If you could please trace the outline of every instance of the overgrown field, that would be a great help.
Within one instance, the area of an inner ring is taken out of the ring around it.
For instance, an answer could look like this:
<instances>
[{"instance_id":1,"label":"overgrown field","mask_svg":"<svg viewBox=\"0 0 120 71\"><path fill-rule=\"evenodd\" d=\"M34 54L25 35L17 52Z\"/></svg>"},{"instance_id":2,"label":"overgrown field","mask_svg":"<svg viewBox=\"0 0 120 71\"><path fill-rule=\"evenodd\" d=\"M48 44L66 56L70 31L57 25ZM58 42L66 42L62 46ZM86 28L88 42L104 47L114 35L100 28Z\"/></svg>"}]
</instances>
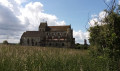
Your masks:
<instances>
[{"instance_id":1,"label":"overgrown field","mask_svg":"<svg viewBox=\"0 0 120 71\"><path fill-rule=\"evenodd\" d=\"M9 45L0 45L0 71L109 71L109 67L108 66L109 64L107 59L101 57L96 59L97 58L92 58L92 57L88 55L89 50L79 50L75 49L59 48L43 47L33 47L25 46Z\"/></svg>"}]
</instances>

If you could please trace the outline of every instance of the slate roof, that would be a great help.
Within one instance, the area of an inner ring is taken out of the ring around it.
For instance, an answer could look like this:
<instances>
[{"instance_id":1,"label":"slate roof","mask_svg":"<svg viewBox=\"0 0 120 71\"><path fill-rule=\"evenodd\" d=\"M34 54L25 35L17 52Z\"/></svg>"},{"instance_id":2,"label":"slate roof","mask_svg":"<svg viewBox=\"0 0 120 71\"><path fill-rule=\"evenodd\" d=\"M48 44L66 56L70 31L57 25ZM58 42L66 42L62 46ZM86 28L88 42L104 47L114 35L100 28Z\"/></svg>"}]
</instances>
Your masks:
<instances>
[{"instance_id":1,"label":"slate roof","mask_svg":"<svg viewBox=\"0 0 120 71\"><path fill-rule=\"evenodd\" d=\"M22 37L40 37L41 36L41 32L37 31L27 31L23 33Z\"/></svg>"},{"instance_id":2,"label":"slate roof","mask_svg":"<svg viewBox=\"0 0 120 71\"><path fill-rule=\"evenodd\" d=\"M46 31L49 32L63 32L67 31L68 28L72 29L71 28L71 26L70 25L66 26L67 25L63 26L47 26L47 22L41 22L39 28L46 28ZM22 37L41 37L42 36L42 32L40 31L27 31L23 33Z\"/></svg>"},{"instance_id":3,"label":"slate roof","mask_svg":"<svg viewBox=\"0 0 120 71\"><path fill-rule=\"evenodd\" d=\"M54 32L62 32L67 31L68 28L72 28L69 26L48 26L49 30L47 31Z\"/></svg>"}]
</instances>

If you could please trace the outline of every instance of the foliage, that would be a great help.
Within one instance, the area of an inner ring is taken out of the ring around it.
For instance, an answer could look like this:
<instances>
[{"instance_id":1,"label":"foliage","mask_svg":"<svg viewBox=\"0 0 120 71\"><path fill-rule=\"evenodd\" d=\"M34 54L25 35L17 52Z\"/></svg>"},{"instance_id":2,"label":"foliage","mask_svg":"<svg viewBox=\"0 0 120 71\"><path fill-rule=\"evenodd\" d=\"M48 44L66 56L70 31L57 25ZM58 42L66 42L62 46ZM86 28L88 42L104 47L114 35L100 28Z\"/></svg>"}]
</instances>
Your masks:
<instances>
[{"instance_id":1,"label":"foliage","mask_svg":"<svg viewBox=\"0 0 120 71\"><path fill-rule=\"evenodd\" d=\"M3 43L4 44L8 45L8 41L6 40L4 40Z\"/></svg>"},{"instance_id":2,"label":"foliage","mask_svg":"<svg viewBox=\"0 0 120 71\"><path fill-rule=\"evenodd\" d=\"M75 49L88 49L89 47L89 45L87 44L81 44L77 43L74 45L76 45Z\"/></svg>"},{"instance_id":3,"label":"foliage","mask_svg":"<svg viewBox=\"0 0 120 71\"><path fill-rule=\"evenodd\" d=\"M89 32L90 32L90 36L89 41L91 45L91 47L95 47L94 49L96 50L90 52L94 55L92 56L103 56L103 57L105 56L111 59L109 60L113 62L113 63L115 62L118 64L116 65L117 64L113 65L111 66L113 67L109 66L111 67L110 71L113 71L111 70L115 67L114 66L118 68L116 69L119 69L120 61L120 41L119 43L120 39L120 15L117 13L113 11L105 11L108 12L108 16L104 18L104 20L99 21L104 25L98 25L98 22L96 22L97 25L93 27L90 27Z\"/></svg>"},{"instance_id":4,"label":"foliage","mask_svg":"<svg viewBox=\"0 0 120 71\"><path fill-rule=\"evenodd\" d=\"M105 20L103 22L107 23L107 24L99 26L98 25L94 27L90 27L89 31L90 33L90 39L89 40L91 45L96 46L101 49L103 50L104 48L108 48L113 52L115 50L119 51L120 50L120 46L118 45L120 45L119 40L120 42L120 27L119 29L120 23L120 16L113 12L112 14L108 15L107 19L106 17Z\"/></svg>"}]
</instances>

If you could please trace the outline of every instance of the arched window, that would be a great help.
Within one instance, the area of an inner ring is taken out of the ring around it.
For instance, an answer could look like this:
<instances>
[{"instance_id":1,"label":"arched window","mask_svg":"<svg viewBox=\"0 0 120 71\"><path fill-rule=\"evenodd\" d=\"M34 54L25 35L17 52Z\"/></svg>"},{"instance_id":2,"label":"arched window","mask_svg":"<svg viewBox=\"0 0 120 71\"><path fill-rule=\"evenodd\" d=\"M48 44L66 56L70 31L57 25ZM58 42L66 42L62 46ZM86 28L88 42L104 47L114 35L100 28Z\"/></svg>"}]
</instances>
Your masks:
<instances>
[{"instance_id":1,"label":"arched window","mask_svg":"<svg viewBox=\"0 0 120 71\"><path fill-rule=\"evenodd\" d=\"M29 46L29 39L27 39L27 43Z\"/></svg>"},{"instance_id":2,"label":"arched window","mask_svg":"<svg viewBox=\"0 0 120 71\"><path fill-rule=\"evenodd\" d=\"M32 46L34 46L34 40L32 39L31 38Z\"/></svg>"},{"instance_id":3,"label":"arched window","mask_svg":"<svg viewBox=\"0 0 120 71\"><path fill-rule=\"evenodd\" d=\"M23 39L21 37L20 41L20 45L24 44L23 43Z\"/></svg>"},{"instance_id":4,"label":"arched window","mask_svg":"<svg viewBox=\"0 0 120 71\"><path fill-rule=\"evenodd\" d=\"M51 43L49 43L49 46L51 46Z\"/></svg>"},{"instance_id":5,"label":"arched window","mask_svg":"<svg viewBox=\"0 0 120 71\"><path fill-rule=\"evenodd\" d=\"M64 43L62 43L62 46L64 46Z\"/></svg>"}]
</instances>

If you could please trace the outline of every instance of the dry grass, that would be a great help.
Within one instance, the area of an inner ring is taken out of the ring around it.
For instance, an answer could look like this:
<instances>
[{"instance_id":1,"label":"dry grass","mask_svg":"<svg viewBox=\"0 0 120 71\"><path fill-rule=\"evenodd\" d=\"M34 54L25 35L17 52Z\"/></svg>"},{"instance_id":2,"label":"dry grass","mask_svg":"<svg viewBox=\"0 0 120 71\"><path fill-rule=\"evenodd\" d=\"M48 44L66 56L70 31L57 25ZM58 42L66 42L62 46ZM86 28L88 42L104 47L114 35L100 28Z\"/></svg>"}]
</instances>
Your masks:
<instances>
[{"instance_id":1,"label":"dry grass","mask_svg":"<svg viewBox=\"0 0 120 71\"><path fill-rule=\"evenodd\" d=\"M109 60L102 57L98 58L94 58L89 56L88 53L89 50L79 50L75 49L61 48L44 47L33 47L27 46L11 45L0 45L0 71L109 71L109 64L110 66Z\"/></svg>"},{"instance_id":2,"label":"dry grass","mask_svg":"<svg viewBox=\"0 0 120 71\"><path fill-rule=\"evenodd\" d=\"M25 46L9 45L0 45L0 71L41 71L39 70L44 71L64 71L68 70L68 71L72 70L70 71L77 71L75 70L79 71L80 70L80 66L81 60L80 62L80 57L83 56L87 55L87 51L83 50L79 50L64 48L60 48L44 47L35 47Z\"/></svg>"}]
</instances>

